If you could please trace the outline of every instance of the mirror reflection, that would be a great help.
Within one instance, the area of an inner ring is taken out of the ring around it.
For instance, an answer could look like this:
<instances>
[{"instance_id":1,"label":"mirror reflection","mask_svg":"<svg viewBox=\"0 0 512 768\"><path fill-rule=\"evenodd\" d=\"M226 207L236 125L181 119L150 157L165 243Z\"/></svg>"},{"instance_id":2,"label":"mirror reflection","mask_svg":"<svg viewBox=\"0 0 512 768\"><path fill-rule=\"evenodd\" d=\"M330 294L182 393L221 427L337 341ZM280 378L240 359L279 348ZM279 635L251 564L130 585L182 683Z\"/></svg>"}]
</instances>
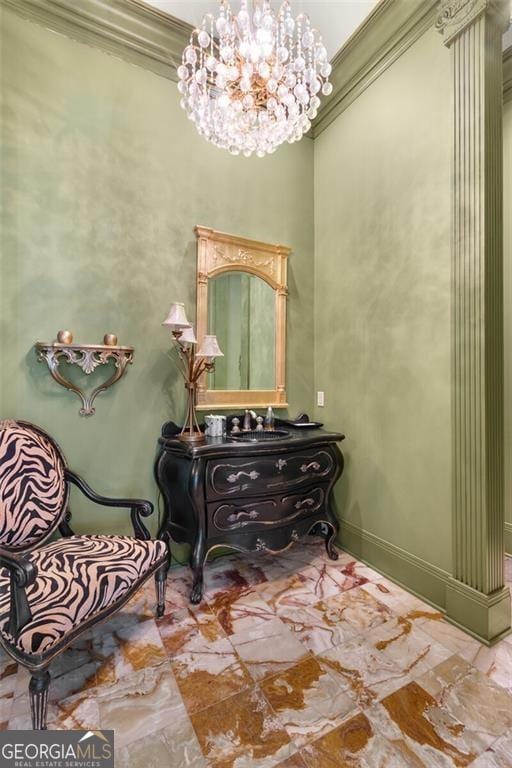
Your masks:
<instances>
[{"instance_id":1,"label":"mirror reflection","mask_svg":"<svg viewBox=\"0 0 512 768\"><path fill-rule=\"evenodd\" d=\"M240 271L232 271L223 273L209 280L208 289L208 332L216 334L220 346L225 356L217 359L214 372L209 375L208 389L221 390L265 390L274 389L276 385L275 354L275 291L266 281L252 274Z\"/></svg>"}]
</instances>

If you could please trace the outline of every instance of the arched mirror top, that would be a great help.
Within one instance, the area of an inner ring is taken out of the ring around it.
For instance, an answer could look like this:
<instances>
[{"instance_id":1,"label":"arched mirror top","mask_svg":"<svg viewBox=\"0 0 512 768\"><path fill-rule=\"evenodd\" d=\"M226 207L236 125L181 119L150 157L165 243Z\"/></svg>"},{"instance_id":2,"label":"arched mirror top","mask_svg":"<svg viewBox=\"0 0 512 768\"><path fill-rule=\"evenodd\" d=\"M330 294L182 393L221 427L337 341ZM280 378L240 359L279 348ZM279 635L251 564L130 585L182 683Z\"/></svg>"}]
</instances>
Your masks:
<instances>
[{"instance_id":1,"label":"arched mirror top","mask_svg":"<svg viewBox=\"0 0 512 768\"><path fill-rule=\"evenodd\" d=\"M218 359L215 374L203 376L198 385L197 404L199 409L273 406L286 408L285 368L287 273L287 259L291 252L289 247L261 242L218 231L202 226L197 226L197 327L198 343L208 333L216 333L225 354L224 359ZM250 280L260 278L268 287L265 292ZM246 273L250 276L241 282L232 275Z\"/></svg>"},{"instance_id":2,"label":"arched mirror top","mask_svg":"<svg viewBox=\"0 0 512 768\"><path fill-rule=\"evenodd\" d=\"M269 244L221 232L202 226L196 226L196 233L198 240L198 280L206 280L223 272L240 271L248 272L262 278L276 290L287 290L287 258L291 252L291 248L281 245Z\"/></svg>"}]
</instances>

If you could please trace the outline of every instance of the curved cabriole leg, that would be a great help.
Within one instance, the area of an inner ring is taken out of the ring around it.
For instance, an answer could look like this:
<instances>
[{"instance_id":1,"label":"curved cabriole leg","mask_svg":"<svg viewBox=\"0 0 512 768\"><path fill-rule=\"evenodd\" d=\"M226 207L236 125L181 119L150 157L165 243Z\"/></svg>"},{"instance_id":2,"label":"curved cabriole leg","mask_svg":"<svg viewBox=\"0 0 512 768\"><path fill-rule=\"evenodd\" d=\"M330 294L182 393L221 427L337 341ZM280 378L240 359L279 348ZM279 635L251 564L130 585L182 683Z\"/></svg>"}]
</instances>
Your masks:
<instances>
[{"instance_id":1,"label":"curved cabriole leg","mask_svg":"<svg viewBox=\"0 0 512 768\"><path fill-rule=\"evenodd\" d=\"M164 614L165 606L165 596L167 581L167 577L169 566L168 562L166 562L160 566L155 573L155 585L157 604L157 618L161 618Z\"/></svg>"},{"instance_id":2,"label":"curved cabriole leg","mask_svg":"<svg viewBox=\"0 0 512 768\"><path fill-rule=\"evenodd\" d=\"M30 701L33 730L47 730L47 716L48 690L51 678L50 673L46 670L42 670L33 673L29 685Z\"/></svg>"},{"instance_id":3,"label":"curved cabriole leg","mask_svg":"<svg viewBox=\"0 0 512 768\"><path fill-rule=\"evenodd\" d=\"M330 534L328 533L325 539L325 544L326 550L328 557L332 560L338 560L339 556L334 544L337 536L337 531L335 527L329 524Z\"/></svg>"},{"instance_id":4,"label":"curved cabriole leg","mask_svg":"<svg viewBox=\"0 0 512 768\"><path fill-rule=\"evenodd\" d=\"M203 594L203 575L204 565L206 557L205 546L202 539L198 539L193 551L190 564L194 575L192 589L190 595L190 603L197 604L201 602Z\"/></svg>"}]
</instances>

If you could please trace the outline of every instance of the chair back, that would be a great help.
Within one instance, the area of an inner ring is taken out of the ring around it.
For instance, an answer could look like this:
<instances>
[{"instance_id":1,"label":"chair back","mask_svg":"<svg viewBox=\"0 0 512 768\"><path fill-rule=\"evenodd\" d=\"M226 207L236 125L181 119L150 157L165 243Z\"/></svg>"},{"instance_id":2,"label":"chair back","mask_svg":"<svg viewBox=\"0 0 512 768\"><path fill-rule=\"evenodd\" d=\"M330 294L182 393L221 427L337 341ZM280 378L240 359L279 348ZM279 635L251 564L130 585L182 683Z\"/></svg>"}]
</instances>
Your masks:
<instances>
[{"instance_id":1,"label":"chair back","mask_svg":"<svg viewBox=\"0 0 512 768\"><path fill-rule=\"evenodd\" d=\"M59 524L67 506L68 486L65 475L66 462L60 449L52 438L36 426L24 421L6 420L0 422L0 546L14 550L30 549L47 539Z\"/></svg>"}]
</instances>

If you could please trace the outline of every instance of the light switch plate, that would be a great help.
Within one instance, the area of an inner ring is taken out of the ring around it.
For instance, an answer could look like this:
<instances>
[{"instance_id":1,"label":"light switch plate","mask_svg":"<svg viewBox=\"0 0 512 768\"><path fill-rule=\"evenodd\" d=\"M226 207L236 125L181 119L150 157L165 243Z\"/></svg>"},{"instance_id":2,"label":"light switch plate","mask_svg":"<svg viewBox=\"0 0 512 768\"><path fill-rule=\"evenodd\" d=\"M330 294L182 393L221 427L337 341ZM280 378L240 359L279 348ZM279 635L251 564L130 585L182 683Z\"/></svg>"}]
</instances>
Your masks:
<instances>
[{"instance_id":1,"label":"light switch plate","mask_svg":"<svg viewBox=\"0 0 512 768\"><path fill-rule=\"evenodd\" d=\"M317 394L317 406L322 407L324 407L325 403L324 392L322 391L318 391Z\"/></svg>"}]
</instances>

